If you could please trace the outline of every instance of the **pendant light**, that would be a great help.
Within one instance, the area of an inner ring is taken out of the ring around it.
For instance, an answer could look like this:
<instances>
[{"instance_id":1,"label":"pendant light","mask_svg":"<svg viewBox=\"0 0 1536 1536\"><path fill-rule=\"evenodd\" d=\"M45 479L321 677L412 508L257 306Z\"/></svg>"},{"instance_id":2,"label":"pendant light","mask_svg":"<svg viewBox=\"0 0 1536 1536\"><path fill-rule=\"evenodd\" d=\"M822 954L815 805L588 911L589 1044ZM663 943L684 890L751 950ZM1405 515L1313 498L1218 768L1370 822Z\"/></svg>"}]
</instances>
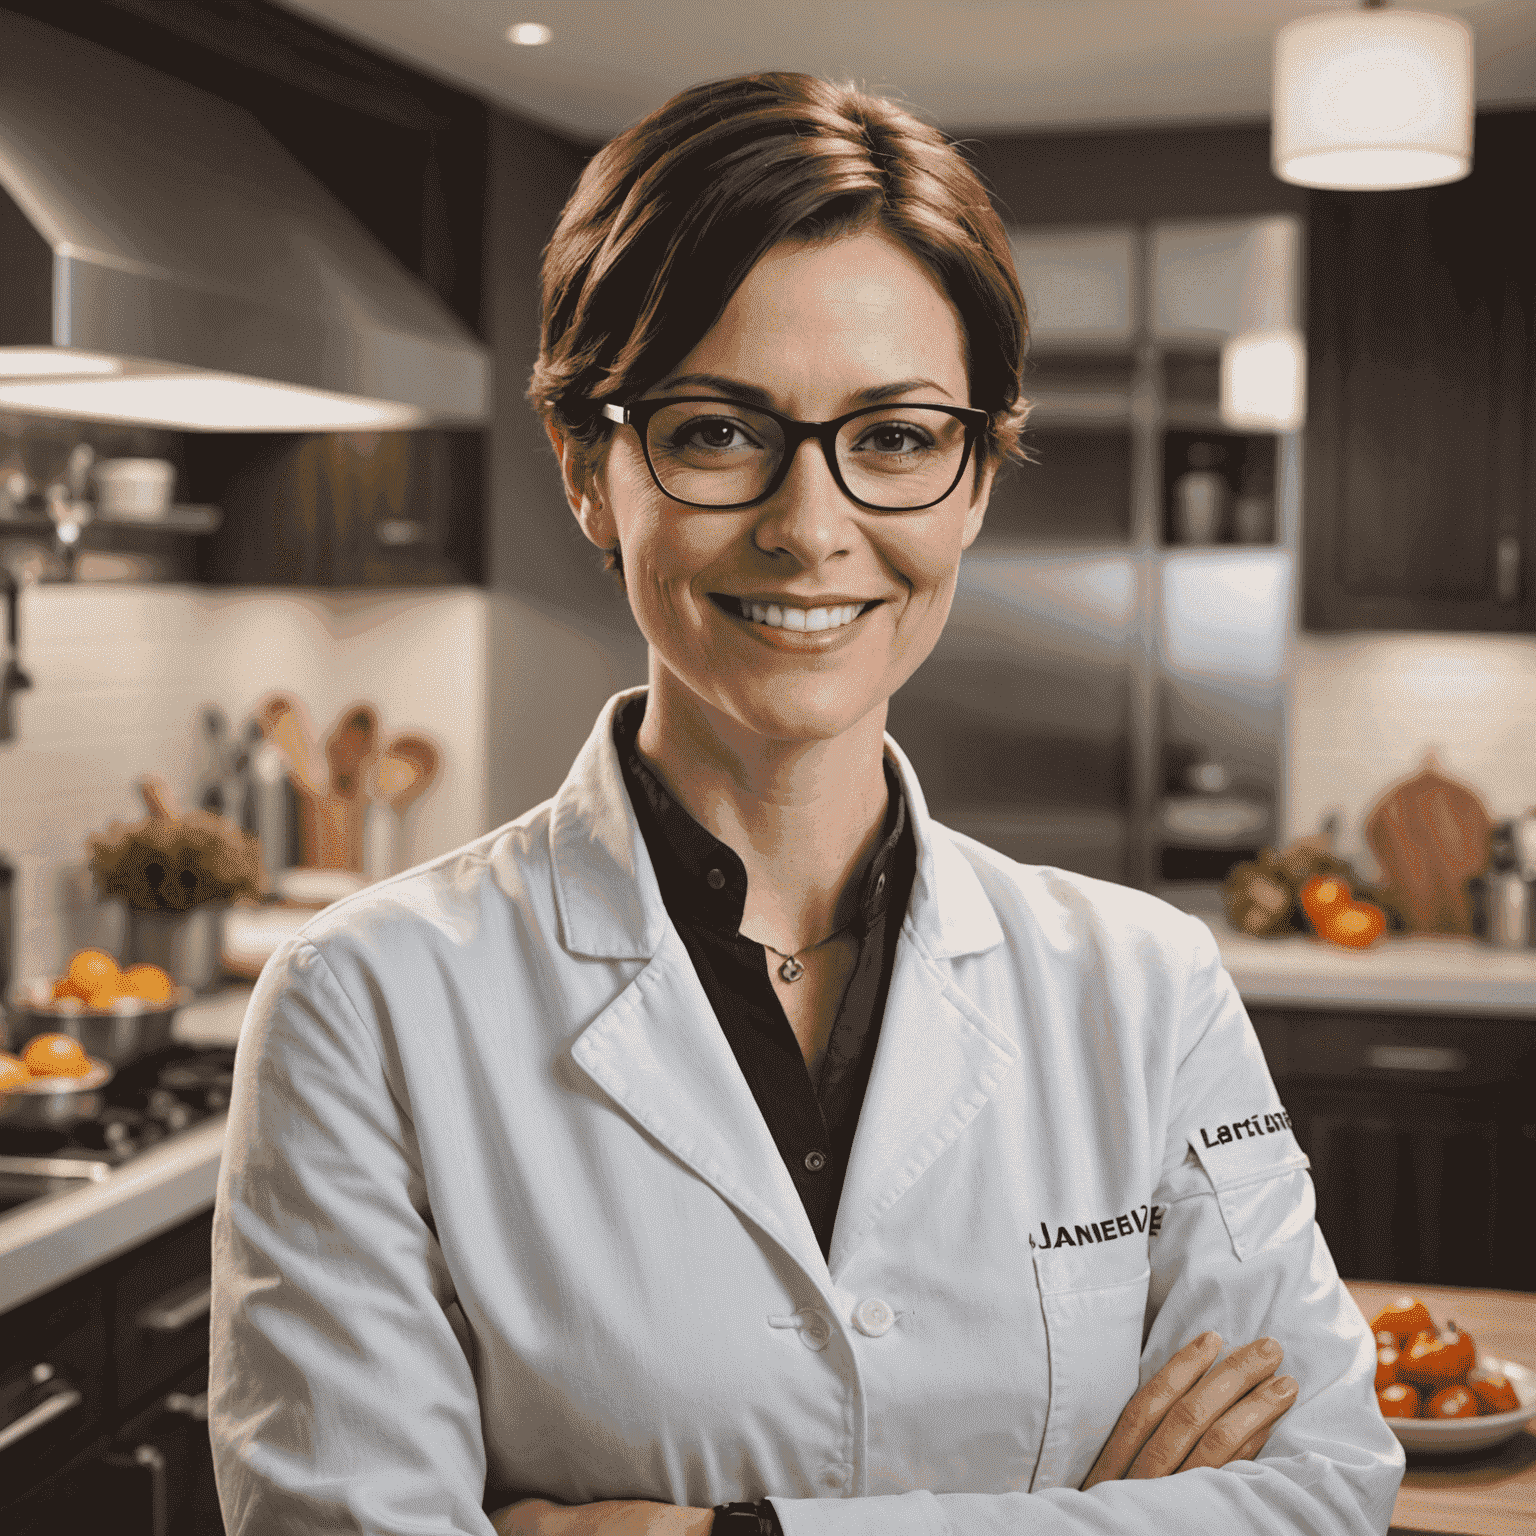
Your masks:
<instances>
[{"instance_id":1,"label":"pendant light","mask_svg":"<svg viewBox=\"0 0 1536 1536\"><path fill-rule=\"evenodd\" d=\"M1438 185L1464 178L1471 170L1475 103L1472 29L1457 16L1386 8L1382 0L1366 0L1361 8L1303 16L1281 28L1274 39L1273 74L1272 165L1279 179L1303 186L1352 190L1380 190Z\"/></svg>"}]
</instances>

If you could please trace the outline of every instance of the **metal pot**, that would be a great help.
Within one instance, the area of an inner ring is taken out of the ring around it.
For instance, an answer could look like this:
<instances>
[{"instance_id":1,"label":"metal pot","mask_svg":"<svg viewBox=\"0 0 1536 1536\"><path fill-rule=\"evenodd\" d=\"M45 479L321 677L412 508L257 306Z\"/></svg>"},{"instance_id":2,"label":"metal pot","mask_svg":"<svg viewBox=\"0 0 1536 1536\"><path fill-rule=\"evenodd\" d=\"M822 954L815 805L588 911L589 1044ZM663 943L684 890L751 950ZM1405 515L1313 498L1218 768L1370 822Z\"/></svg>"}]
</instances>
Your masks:
<instances>
[{"instance_id":1,"label":"metal pot","mask_svg":"<svg viewBox=\"0 0 1536 1536\"><path fill-rule=\"evenodd\" d=\"M16 996L10 1004L10 1036L12 1049L18 1051L37 1034L60 1033L79 1040L87 1055L118 1067L172 1044L172 1027L177 1010L193 996L188 990L179 987L166 1004L137 1003L132 999L124 999L109 1010L96 1010L63 1001L50 1000L46 982L29 993Z\"/></svg>"},{"instance_id":2,"label":"metal pot","mask_svg":"<svg viewBox=\"0 0 1536 1536\"><path fill-rule=\"evenodd\" d=\"M77 1123L97 1116L106 1106L104 1089L115 1074L111 1063L96 1060L89 1075L77 1078L42 1078L23 1088L0 1094L0 1125L10 1128L67 1131Z\"/></svg>"},{"instance_id":3,"label":"metal pot","mask_svg":"<svg viewBox=\"0 0 1536 1536\"><path fill-rule=\"evenodd\" d=\"M191 908L183 912L145 912L128 908L124 964L151 963L166 971L175 984L199 993L215 989L222 982L221 955L224 919L228 903L218 902Z\"/></svg>"}]
</instances>

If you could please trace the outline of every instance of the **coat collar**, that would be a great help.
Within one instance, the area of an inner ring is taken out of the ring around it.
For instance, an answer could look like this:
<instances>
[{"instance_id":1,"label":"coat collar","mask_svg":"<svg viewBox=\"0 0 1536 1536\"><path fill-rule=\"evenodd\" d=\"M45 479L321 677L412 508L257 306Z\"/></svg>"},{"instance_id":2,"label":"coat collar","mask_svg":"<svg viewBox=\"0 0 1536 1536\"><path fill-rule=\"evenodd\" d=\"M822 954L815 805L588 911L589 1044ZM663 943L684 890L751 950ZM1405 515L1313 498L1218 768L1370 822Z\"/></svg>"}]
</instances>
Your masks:
<instances>
[{"instance_id":1,"label":"coat collar","mask_svg":"<svg viewBox=\"0 0 1536 1536\"><path fill-rule=\"evenodd\" d=\"M645 690L638 688L617 693L606 703L554 801L550 830L554 892L564 946L572 953L593 958L638 959L655 957L671 927L649 855L625 788L612 735L614 714L624 702ZM1002 941L1002 930L980 881L948 831L931 821L915 772L889 733L884 738L885 752L902 778L917 846L917 868L908 916L926 951L938 960L985 952Z\"/></svg>"},{"instance_id":2,"label":"coat collar","mask_svg":"<svg viewBox=\"0 0 1536 1536\"><path fill-rule=\"evenodd\" d=\"M1002 930L979 879L948 833L931 822L912 768L888 735L885 749L902 776L918 849L918 868L885 1010L880 1045L862 1108L827 1259L678 934L667 916L653 869L624 787L611 733L613 713L634 690L610 699L555 802L551 831L556 899L565 946L580 956L650 961L577 1038L573 1060L644 1129L782 1247L823 1287L830 1285L882 1217L966 1129L1019 1058L1019 1047L956 985L946 960L991 949L1002 941Z\"/></svg>"}]
</instances>

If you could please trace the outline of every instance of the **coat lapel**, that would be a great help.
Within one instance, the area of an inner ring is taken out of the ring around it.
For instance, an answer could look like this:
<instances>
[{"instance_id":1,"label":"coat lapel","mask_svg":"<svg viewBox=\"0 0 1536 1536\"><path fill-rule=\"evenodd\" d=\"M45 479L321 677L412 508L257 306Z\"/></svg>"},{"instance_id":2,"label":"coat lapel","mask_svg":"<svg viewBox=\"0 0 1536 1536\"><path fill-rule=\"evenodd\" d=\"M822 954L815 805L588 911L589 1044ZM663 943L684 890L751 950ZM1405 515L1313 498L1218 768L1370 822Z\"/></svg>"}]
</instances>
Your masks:
<instances>
[{"instance_id":1,"label":"coat lapel","mask_svg":"<svg viewBox=\"0 0 1536 1536\"><path fill-rule=\"evenodd\" d=\"M578 1037L571 1054L579 1066L640 1126L818 1278L829 1273L804 1208L664 905L611 742L613 714L637 689L611 698L555 800L550 831L554 894L565 948L581 956L650 962ZM1020 1057L1019 1048L953 982L951 961L1001 945L1004 936L980 879L947 832L932 822L911 764L888 735L884 746L903 779L917 846L917 873L897 952L878 1047L845 1179L831 1250L830 1272L836 1275L881 1217L964 1131Z\"/></svg>"},{"instance_id":2,"label":"coat lapel","mask_svg":"<svg viewBox=\"0 0 1536 1536\"><path fill-rule=\"evenodd\" d=\"M917 875L897 951L876 1054L842 1190L828 1263L835 1278L882 1216L918 1182L924 1173L965 1130L1019 1059L1021 1048L954 984L951 961L991 950L1003 942L1002 929L978 876L945 830L932 823L911 765L889 735L885 747L902 775L917 841Z\"/></svg>"}]
</instances>

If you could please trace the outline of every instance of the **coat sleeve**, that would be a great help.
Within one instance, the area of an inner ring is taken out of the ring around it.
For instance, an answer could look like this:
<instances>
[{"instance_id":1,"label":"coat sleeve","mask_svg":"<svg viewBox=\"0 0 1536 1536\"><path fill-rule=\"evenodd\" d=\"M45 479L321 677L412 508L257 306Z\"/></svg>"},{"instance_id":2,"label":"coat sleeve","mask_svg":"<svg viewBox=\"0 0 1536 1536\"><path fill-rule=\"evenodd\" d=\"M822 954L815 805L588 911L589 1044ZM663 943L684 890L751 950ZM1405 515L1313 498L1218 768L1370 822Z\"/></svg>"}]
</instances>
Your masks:
<instances>
[{"instance_id":1,"label":"coat sleeve","mask_svg":"<svg viewBox=\"0 0 1536 1536\"><path fill-rule=\"evenodd\" d=\"M1188 969L1184 1009L1176 1022L1178 1062L1163 1117L1162 1175L1153 1202L1164 1210L1160 1233L1151 1243L1151 1283L1140 1377L1144 1383L1182 1345L1207 1328L1217 1329L1230 1349L1267 1333L1286 1351L1280 1373L1295 1377L1300 1393L1256 1460L1150 1480L1103 1483L1086 1492L1065 1488L993 1495L920 1492L849 1500L773 1500L786 1536L1139 1536L1148 1531L1177 1531L1182 1536L1303 1536L1380 1536L1387 1531L1404 1467L1403 1450L1378 1411L1374 1397L1375 1347L1367 1324L1339 1277L1316 1221L1312 1185L1242 1003L1206 925L1188 918L1192 931L1182 962Z\"/></svg>"},{"instance_id":2,"label":"coat sleeve","mask_svg":"<svg viewBox=\"0 0 1536 1536\"><path fill-rule=\"evenodd\" d=\"M493 1536L481 1506L486 1468L475 1382L450 1316L454 1293L431 1224L409 1118L387 1070L379 1031L358 1013L314 944L294 939L273 957L255 988L240 1041L214 1217L209 1422L220 1501L228 1536L373 1536Z\"/></svg>"}]
</instances>

